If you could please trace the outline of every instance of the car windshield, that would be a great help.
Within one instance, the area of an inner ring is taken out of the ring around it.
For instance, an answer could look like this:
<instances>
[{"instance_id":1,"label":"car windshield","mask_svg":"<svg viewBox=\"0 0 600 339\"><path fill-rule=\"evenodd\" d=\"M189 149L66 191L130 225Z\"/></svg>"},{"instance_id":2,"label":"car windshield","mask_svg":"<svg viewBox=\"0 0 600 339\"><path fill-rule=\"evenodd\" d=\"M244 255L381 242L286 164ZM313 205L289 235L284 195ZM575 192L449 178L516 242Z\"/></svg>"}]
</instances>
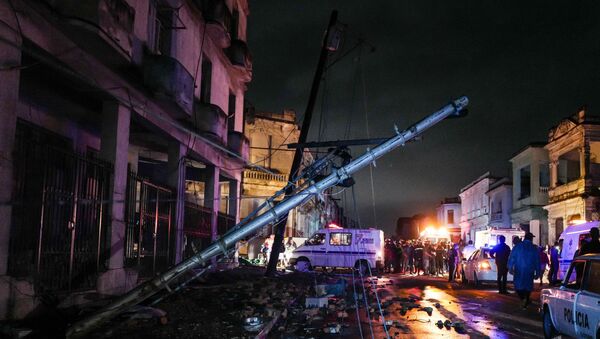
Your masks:
<instances>
[{"instance_id":1,"label":"car windshield","mask_svg":"<svg viewBox=\"0 0 600 339\"><path fill-rule=\"evenodd\" d=\"M325 243L325 234L323 233L316 233L310 238L306 241L306 245L314 246L317 245L321 245Z\"/></svg>"},{"instance_id":2,"label":"car windshield","mask_svg":"<svg viewBox=\"0 0 600 339\"><path fill-rule=\"evenodd\" d=\"M488 259L492 258L490 256L490 249L486 248L482 249L480 258Z\"/></svg>"}]
</instances>

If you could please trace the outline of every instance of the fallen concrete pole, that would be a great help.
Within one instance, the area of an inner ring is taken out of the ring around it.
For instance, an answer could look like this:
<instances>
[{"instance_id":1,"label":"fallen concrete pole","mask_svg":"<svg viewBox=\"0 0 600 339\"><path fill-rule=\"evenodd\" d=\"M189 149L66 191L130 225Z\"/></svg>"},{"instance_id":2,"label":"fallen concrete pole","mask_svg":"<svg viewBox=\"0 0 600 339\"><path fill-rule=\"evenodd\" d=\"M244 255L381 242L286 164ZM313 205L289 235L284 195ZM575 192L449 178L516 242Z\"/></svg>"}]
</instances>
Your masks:
<instances>
[{"instance_id":1,"label":"fallen concrete pole","mask_svg":"<svg viewBox=\"0 0 600 339\"><path fill-rule=\"evenodd\" d=\"M187 271L196 267L207 263L215 256L224 253L238 241L253 234L268 224L276 222L292 209L306 202L313 197L332 187L348 178L354 173L372 163L377 159L419 135L429 128L448 117L460 115L461 111L468 105L468 98L461 97L403 131L397 131L395 136L388 139L346 165L334 171L323 179L284 199L241 227L237 226L210 245L204 250L176 265L156 278L141 285L117 299L107 306L93 314L74 324L67 330L66 337L71 338L81 337L97 326L152 296L164 288L171 289L169 283Z\"/></svg>"}]
</instances>

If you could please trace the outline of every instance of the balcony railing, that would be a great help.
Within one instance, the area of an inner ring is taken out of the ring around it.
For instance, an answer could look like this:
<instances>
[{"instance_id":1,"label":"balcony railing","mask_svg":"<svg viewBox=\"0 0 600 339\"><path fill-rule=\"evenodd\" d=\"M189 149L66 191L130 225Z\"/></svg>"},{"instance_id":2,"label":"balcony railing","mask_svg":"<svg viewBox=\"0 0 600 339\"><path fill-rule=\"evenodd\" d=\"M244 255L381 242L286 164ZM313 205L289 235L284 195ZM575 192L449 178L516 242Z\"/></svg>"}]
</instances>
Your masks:
<instances>
[{"instance_id":1,"label":"balcony railing","mask_svg":"<svg viewBox=\"0 0 600 339\"><path fill-rule=\"evenodd\" d=\"M573 181L572 181L553 188L549 189L549 202L552 203L563 200L571 198L580 194L584 192L585 188L585 183L584 179L578 179Z\"/></svg>"},{"instance_id":2,"label":"balcony railing","mask_svg":"<svg viewBox=\"0 0 600 339\"><path fill-rule=\"evenodd\" d=\"M549 187L545 186L540 186L539 188L539 192L541 193L548 194L549 190Z\"/></svg>"},{"instance_id":3,"label":"balcony railing","mask_svg":"<svg viewBox=\"0 0 600 339\"><path fill-rule=\"evenodd\" d=\"M89 49L98 55L102 55L102 61L111 64L119 64L123 62L130 62L141 49L133 34L135 11L125 0L56 0L48 1L61 17L61 22L78 27L66 31L74 40L84 48Z\"/></svg>"},{"instance_id":4,"label":"balcony railing","mask_svg":"<svg viewBox=\"0 0 600 339\"><path fill-rule=\"evenodd\" d=\"M226 144L227 136L227 114L217 105L196 101L194 105L194 114L186 120L195 130L209 138L222 144Z\"/></svg>"},{"instance_id":5,"label":"balcony railing","mask_svg":"<svg viewBox=\"0 0 600 339\"><path fill-rule=\"evenodd\" d=\"M496 212L491 214L490 219L492 221L501 221L503 219L503 215L502 212Z\"/></svg>"},{"instance_id":6,"label":"balcony railing","mask_svg":"<svg viewBox=\"0 0 600 339\"><path fill-rule=\"evenodd\" d=\"M245 179L252 179L266 181L270 181L287 182L288 175L286 174L273 174L260 171L252 170L245 170L243 175Z\"/></svg>"},{"instance_id":7,"label":"balcony railing","mask_svg":"<svg viewBox=\"0 0 600 339\"><path fill-rule=\"evenodd\" d=\"M193 103L193 80L192 76L179 61L169 56L149 54L144 56L143 67L143 79L144 83L154 94L161 101L169 106L174 106L175 110L168 110L174 113L174 118L179 119L190 117L192 115Z\"/></svg>"}]
</instances>

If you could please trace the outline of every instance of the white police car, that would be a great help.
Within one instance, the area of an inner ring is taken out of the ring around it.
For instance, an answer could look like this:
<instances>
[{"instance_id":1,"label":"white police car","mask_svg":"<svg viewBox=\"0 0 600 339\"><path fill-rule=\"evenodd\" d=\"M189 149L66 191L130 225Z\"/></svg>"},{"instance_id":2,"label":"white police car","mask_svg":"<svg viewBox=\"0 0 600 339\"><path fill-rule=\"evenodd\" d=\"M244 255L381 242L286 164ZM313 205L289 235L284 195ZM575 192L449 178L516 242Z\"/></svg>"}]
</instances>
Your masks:
<instances>
[{"instance_id":1,"label":"white police car","mask_svg":"<svg viewBox=\"0 0 600 339\"><path fill-rule=\"evenodd\" d=\"M544 338L552 338L562 334L580 338L593 338L600 339L600 254L590 254L578 257L573 260L561 286L541 290L541 308L543 315Z\"/></svg>"}]
</instances>

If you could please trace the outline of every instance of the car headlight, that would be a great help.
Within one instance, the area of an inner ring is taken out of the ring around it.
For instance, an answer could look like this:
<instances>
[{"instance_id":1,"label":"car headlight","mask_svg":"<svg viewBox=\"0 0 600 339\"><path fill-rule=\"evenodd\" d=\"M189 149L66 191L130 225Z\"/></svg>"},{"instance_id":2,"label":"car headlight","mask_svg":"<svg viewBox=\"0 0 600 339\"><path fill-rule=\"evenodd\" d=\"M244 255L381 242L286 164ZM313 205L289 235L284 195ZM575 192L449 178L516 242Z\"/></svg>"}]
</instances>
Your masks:
<instances>
[{"instance_id":1,"label":"car headlight","mask_svg":"<svg viewBox=\"0 0 600 339\"><path fill-rule=\"evenodd\" d=\"M487 261L483 261L479 263L479 269L482 270L490 270L491 268L491 266L489 262Z\"/></svg>"}]
</instances>

